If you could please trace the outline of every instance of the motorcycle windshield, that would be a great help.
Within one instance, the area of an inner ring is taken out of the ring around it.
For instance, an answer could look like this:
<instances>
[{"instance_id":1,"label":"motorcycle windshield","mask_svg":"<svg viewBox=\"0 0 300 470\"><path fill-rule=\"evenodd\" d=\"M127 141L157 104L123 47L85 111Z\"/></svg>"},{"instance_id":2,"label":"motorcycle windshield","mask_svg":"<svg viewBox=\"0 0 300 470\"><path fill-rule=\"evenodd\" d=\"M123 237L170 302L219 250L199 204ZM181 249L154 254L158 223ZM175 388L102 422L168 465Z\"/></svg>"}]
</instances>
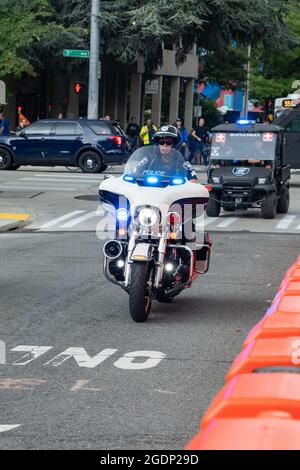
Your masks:
<instances>
[{"instance_id":1,"label":"motorcycle windshield","mask_svg":"<svg viewBox=\"0 0 300 470\"><path fill-rule=\"evenodd\" d=\"M154 181L156 178L165 180L177 178L181 178L186 179L188 170L190 165L184 158L178 150L166 145L148 145L150 146L145 146L138 149L132 154L127 163L124 172L127 178L134 178L135 180L144 179L148 177Z\"/></svg>"}]
</instances>

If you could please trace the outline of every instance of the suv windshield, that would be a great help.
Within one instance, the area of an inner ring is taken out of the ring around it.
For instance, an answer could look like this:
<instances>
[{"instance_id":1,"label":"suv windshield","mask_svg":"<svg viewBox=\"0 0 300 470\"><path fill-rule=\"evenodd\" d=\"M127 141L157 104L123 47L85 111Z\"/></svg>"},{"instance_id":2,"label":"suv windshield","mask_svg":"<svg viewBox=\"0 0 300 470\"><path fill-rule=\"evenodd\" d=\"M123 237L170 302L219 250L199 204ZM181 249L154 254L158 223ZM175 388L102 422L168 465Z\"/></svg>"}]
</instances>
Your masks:
<instances>
[{"instance_id":1,"label":"suv windshield","mask_svg":"<svg viewBox=\"0 0 300 470\"><path fill-rule=\"evenodd\" d=\"M273 132L255 133L234 133L218 132L213 135L210 160L263 160L275 160L277 135Z\"/></svg>"},{"instance_id":2,"label":"suv windshield","mask_svg":"<svg viewBox=\"0 0 300 470\"><path fill-rule=\"evenodd\" d=\"M124 171L125 174L137 178L142 178L147 175L162 176L166 178L173 178L174 176L187 177L187 171L190 165L184 158L179 151L170 146L148 145L150 146L145 146L138 149L133 153L128 161Z\"/></svg>"}]
</instances>

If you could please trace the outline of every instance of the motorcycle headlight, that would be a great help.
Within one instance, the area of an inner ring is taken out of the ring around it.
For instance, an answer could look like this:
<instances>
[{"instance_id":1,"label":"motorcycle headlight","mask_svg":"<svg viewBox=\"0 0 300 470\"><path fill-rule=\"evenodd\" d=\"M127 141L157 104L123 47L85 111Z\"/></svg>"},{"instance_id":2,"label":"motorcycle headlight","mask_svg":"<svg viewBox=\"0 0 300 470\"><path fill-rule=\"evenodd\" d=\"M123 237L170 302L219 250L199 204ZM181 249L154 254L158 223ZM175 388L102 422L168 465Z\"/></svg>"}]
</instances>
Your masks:
<instances>
[{"instance_id":1,"label":"motorcycle headlight","mask_svg":"<svg viewBox=\"0 0 300 470\"><path fill-rule=\"evenodd\" d=\"M150 228L154 226L158 223L159 219L159 214L157 210L150 208L145 207L145 208L140 209L137 216L138 223L142 226L148 228Z\"/></svg>"},{"instance_id":2,"label":"motorcycle headlight","mask_svg":"<svg viewBox=\"0 0 300 470\"><path fill-rule=\"evenodd\" d=\"M218 184L220 183L220 177L213 177L213 183Z\"/></svg>"}]
</instances>

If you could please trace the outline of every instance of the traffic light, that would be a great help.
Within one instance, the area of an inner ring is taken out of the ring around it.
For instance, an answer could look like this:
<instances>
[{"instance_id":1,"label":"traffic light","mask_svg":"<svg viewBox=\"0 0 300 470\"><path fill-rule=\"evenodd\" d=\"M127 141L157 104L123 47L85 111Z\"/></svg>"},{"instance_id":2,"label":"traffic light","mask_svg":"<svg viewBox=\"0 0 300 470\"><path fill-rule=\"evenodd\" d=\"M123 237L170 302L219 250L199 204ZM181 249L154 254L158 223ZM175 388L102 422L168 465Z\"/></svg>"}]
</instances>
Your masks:
<instances>
[{"instance_id":1,"label":"traffic light","mask_svg":"<svg viewBox=\"0 0 300 470\"><path fill-rule=\"evenodd\" d=\"M76 94L82 94L85 88L85 85L87 84L80 82L76 82L74 86L74 90Z\"/></svg>"}]
</instances>

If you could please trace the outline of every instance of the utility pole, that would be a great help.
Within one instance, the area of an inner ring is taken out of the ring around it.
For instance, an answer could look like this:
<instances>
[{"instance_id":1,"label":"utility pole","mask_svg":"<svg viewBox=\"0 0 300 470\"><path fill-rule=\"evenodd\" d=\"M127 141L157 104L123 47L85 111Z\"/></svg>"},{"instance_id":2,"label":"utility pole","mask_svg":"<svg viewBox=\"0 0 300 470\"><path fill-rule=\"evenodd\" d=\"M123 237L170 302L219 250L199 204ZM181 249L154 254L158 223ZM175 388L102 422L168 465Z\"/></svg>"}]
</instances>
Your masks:
<instances>
[{"instance_id":1,"label":"utility pole","mask_svg":"<svg viewBox=\"0 0 300 470\"><path fill-rule=\"evenodd\" d=\"M89 76L89 86L88 109L88 119L98 119L99 117L98 106L99 108L99 70L100 46L100 28L99 24L100 6L100 0L92 0L91 21L90 44L90 53Z\"/></svg>"},{"instance_id":2,"label":"utility pole","mask_svg":"<svg viewBox=\"0 0 300 470\"><path fill-rule=\"evenodd\" d=\"M245 94L244 99L243 116L246 120L248 117L248 109L249 95L250 87L251 67L251 45L249 45L248 48L248 52L247 71L247 76Z\"/></svg>"}]
</instances>

